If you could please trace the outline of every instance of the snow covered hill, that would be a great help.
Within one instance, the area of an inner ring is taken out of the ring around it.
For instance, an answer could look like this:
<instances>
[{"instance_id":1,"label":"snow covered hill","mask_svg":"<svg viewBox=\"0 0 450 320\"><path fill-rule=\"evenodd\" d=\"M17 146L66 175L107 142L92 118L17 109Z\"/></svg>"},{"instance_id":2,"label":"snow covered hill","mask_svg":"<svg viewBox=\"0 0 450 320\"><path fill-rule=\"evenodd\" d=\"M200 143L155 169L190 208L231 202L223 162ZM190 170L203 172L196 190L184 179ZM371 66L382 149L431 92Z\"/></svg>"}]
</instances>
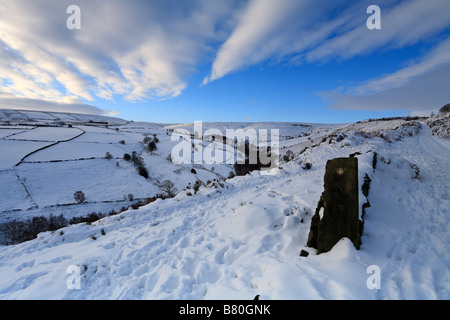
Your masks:
<instances>
[{"instance_id":1,"label":"snow covered hill","mask_svg":"<svg viewBox=\"0 0 450 320\"><path fill-rule=\"evenodd\" d=\"M69 202L74 190L83 186L88 196L106 210L109 205L101 202L133 189L136 194L144 188L147 194L161 191L156 184L143 179L118 159L119 167L105 159L99 159L111 146L128 153L139 146L144 134L157 133L159 139L157 155L143 154L151 176L160 181L167 178L176 182L180 192L174 198L156 201L135 210L131 209L90 224L77 224L52 232L40 233L36 239L19 244L0 247L0 299L252 299L257 293L264 299L450 299L450 171L450 141L432 133L445 131L442 123L448 124L448 117L436 124L440 130L429 128L427 120L408 121L404 119L366 122L344 125L286 124L251 124L255 127L280 128L281 156L289 150L293 153L277 174L269 175L255 171L248 175L224 179L232 168L224 166L196 168L196 175L191 174L190 167L179 167L165 160L173 144L165 133L174 126L139 123L120 123L117 129L75 125L87 133L69 142L56 145L35 153L17 167L1 170L2 210L12 209L2 214L2 219L18 213L31 215L52 204ZM330 252L319 255L306 245L312 215L322 192L326 160L352 154L359 158L359 185L363 184L366 175L372 180L368 199L360 192L360 207L369 199L371 206L366 209L361 249L357 251L348 239L342 239ZM367 282L371 275L369 266L377 266L381 272L379 289L371 289ZM194 195L190 189L183 190L187 183L197 179L210 180ZM30 192L29 201L39 208L31 209L18 194L21 180ZM67 282L73 278L69 267L80 271L79 288L72 288ZM249 124L208 124L221 129L245 127ZM39 143L54 143L54 138L48 138L45 131L39 131ZM26 136L21 142L31 144L30 129L20 128ZM49 177L53 184L42 191L38 185ZM74 181L75 187L66 192L60 192L69 181ZM71 137L70 128L62 128L61 138ZM102 171L110 179L100 180L92 177ZM4 135L0 143L11 144L11 135ZM92 154L97 159L72 161ZM299 257L301 249L310 252L308 257ZM128 139L125 144L115 143L121 139ZM84 149L95 142L96 148ZM74 211L90 204L80 204ZM15 161L1 160L13 165Z\"/></svg>"}]
</instances>

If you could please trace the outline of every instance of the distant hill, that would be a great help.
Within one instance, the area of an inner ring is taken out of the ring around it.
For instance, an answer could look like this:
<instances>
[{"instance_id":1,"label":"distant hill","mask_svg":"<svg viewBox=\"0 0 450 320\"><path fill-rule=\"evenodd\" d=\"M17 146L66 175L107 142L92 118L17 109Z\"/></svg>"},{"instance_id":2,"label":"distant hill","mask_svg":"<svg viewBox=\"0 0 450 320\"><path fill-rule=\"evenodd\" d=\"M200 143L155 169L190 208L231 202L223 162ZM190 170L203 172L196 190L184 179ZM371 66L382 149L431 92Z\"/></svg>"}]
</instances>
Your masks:
<instances>
[{"instance_id":1,"label":"distant hill","mask_svg":"<svg viewBox=\"0 0 450 320\"><path fill-rule=\"evenodd\" d=\"M28 124L32 123L49 124L59 124L63 123L67 124L88 123L112 125L122 125L129 122L126 120L114 117L98 115L79 114L73 113L52 112L42 111L18 110L0 109L0 122L16 124Z\"/></svg>"}]
</instances>

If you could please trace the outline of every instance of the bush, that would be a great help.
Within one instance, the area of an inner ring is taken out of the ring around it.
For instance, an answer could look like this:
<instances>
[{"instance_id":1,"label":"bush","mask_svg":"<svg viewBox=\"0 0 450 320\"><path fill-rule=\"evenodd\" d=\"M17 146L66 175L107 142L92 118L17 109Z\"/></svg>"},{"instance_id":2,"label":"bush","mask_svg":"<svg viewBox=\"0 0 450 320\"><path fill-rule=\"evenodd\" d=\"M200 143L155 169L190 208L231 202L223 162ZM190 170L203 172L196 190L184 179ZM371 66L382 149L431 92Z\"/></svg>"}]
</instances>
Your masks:
<instances>
[{"instance_id":1,"label":"bush","mask_svg":"<svg viewBox=\"0 0 450 320\"><path fill-rule=\"evenodd\" d=\"M302 168L305 170L310 170L312 168L312 164L308 162L307 162L303 164Z\"/></svg>"},{"instance_id":2,"label":"bush","mask_svg":"<svg viewBox=\"0 0 450 320\"><path fill-rule=\"evenodd\" d=\"M97 213L93 212L87 216L74 217L68 222L71 224L86 223L90 225L91 223L96 221L107 216L102 213Z\"/></svg>"},{"instance_id":3,"label":"bush","mask_svg":"<svg viewBox=\"0 0 450 320\"><path fill-rule=\"evenodd\" d=\"M85 194L81 191L76 191L74 194L74 198L77 203L80 204L84 202L85 202L86 198L85 199Z\"/></svg>"},{"instance_id":4,"label":"bush","mask_svg":"<svg viewBox=\"0 0 450 320\"><path fill-rule=\"evenodd\" d=\"M173 182L169 180L164 180L166 181L163 181L160 188L161 188L161 190L167 193L168 197L172 197L175 196L175 192L178 190L175 188L175 184Z\"/></svg>"},{"instance_id":5,"label":"bush","mask_svg":"<svg viewBox=\"0 0 450 320\"><path fill-rule=\"evenodd\" d=\"M149 178L149 175L147 170L145 167L145 163L142 157L138 156L136 152L134 151L133 151L131 156L127 155L129 156L132 163L133 163L137 170L138 174L142 176L147 179ZM125 156L124 155L124 160L128 161L130 160L126 160Z\"/></svg>"},{"instance_id":6,"label":"bush","mask_svg":"<svg viewBox=\"0 0 450 320\"><path fill-rule=\"evenodd\" d=\"M194 193L195 194L198 192L201 184L200 180L197 180L194 185L193 187Z\"/></svg>"},{"instance_id":7,"label":"bush","mask_svg":"<svg viewBox=\"0 0 450 320\"><path fill-rule=\"evenodd\" d=\"M136 168L138 169L137 170L139 174L140 175L146 179L150 178L149 177L149 175L147 170L144 166L140 166Z\"/></svg>"},{"instance_id":8,"label":"bush","mask_svg":"<svg viewBox=\"0 0 450 320\"><path fill-rule=\"evenodd\" d=\"M66 220L62 214L58 216L56 216L50 215L49 219L48 220L48 230L50 231L54 231L64 227L68 225L67 218Z\"/></svg>"},{"instance_id":9,"label":"bush","mask_svg":"<svg viewBox=\"0 0 450 320\"><path fill-rule=\"evenodd\" d=\"M414 171L414 175L412 175L412 178L415 179L419 179L420 175L420 171L418 166L414 164L412 164L410 165L411 169L415 170Z\"/></svg>"},{"instance_id":10,"label":"bush","mask_svg":"<svg viewBox=\"0 0 450 320\"><path fill-rule=\"evenodd\" d=\"M146 149L146 151L152 153L157 150L156 142L155 141L151 141L147 144Z\"/></svg>"},{"instance_id":11,"label":"bush","mask_svg":"<svg viewBox=\"0 0 450 320\"><path fill-rule=\"evenodd\" d=\"M145 136L143 140L143 143L146 145L153 140L152 139L152 138L148 136Z\"/></svg>"},{"instance_id":12,"label":"bush","mask_svg":"<svg viewBox=\"0 0 450 320\"><path fill-rule=\"evenodd\" d=\"M133 164L137 167L142 167L146 164L145 163L142 157L136 155L138 154L134 151L133 152L131 156L131 160Z\"/></svg>"},{"instance_id":13,"label":"bush","mask_svg":"<svg viewBox=\"0 0 450 320\"><path fill-rule=\"evenodd\" d=\"M288 162L293 160L294 156L294 153L290 150L288 150L283 156L283 158L282 158L284 162Z\"/></svg>"},{"instance_id":14,"label":"bush","mask_svg":"<svg viewBox=\"0 0 450 320\"><path fill-rule=\"evenodd\" d=\"M130 161L131 160L131 156L127 153L125 153L123 157L124 160L126 161Z\"/></svg>"},{"instance_id":15,"label":"bush","mask_svg":"<svg viewBox=\"0 0 450 320\"><path fill-rule=\"evenodd\" d=\"M48 218L44 216L38 216L28 220L24 221L17 221L15 220L4 224L0 226L0 228L4 234L6 240L4 244L9 245L15 244L31 240L36 238L39 233L49 231L54 231L61 228L66 227L68 224L67 220L62 216L64 215L56 216L50 215Z\"/></svg>"},{"instance_id":16,"label":"bush","mask_svg":"<svg viewBox=\"0 0 450 320\"><path fill-rule=\"evenodd\" d=\"M125 141L124 140L120 140L119 143L120 144L125 144Z\"/></svg>"}]
</instances>

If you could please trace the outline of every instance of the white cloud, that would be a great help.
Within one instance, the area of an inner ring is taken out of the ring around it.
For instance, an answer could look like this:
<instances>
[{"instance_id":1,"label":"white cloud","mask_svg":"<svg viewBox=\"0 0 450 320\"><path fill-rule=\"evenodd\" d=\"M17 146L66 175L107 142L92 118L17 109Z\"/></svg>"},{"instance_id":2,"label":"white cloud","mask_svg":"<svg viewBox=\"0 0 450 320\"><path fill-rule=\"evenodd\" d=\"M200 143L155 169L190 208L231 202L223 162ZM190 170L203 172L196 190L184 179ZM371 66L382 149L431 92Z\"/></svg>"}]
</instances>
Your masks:
<instances>
[{"instance_id":1,"label":"white cloud","mask_svg":"<svg viewBox=\"0 0 450 320\"><path fill-rule=\"evenodd\" d=\"M444 105L450 101L450 94L448 88L448 82L450 70L450 63L442 66L415 77L409 81L407 85L402 86L371 94L360 96L330 92L322 93L322 96L332 101L331 108L338 109L365 110L406 110L415 111L434 110Z\"/></svg>"},{"instance_id":2,"label":"white cloud","mask_svg":"<svg viewBox=\"0 0 450 320\"><path fill-rule=\"evenodd\" d=\"M221 47L218 52L212 67L212 71L210 76L204 80L204 84L210 81L213 81L239 68L259 62L266 59L276 53L282 44L283 35L280 29L286 22L290 14L297 11L302 6L303 2L296 0L284 0L280 1L264 0L253 0L249 4L245 11L240 16L238 25L225 43Z\"/></svg>"},{"instance_id":3,"label":"white cloud","mask_svg":"<svg viewBox=\"0 0 450 320\"><path fill-rule=\"evenodd\" d=\"M374 2L369 0L327 2L319 6L316 0L282 0L278 1L262 0L252 0L241 15L237 19L237 25L225 43L219 48L209 76L205 77L203 84L216 80L232 72L269 60L302 63L321 62L333 59L347 59L358 55L371 53L388 48L398 48L414 44L450 27L450 0L410 0L406 1L386 0L382 2L382 30L367 30L366 21L369 16L366 12L367 7Z\"/></svg>"},{"instance_id":4,"label":"white cloud","mask_svg":"<svg viewBox=\"0 0 450 320\"><path fill-rule=\"evenodd\" d=\"M81 0L76 1L81 10L81 30L68 30L66 26L67 15L66 10L74 1L66 0L57 1L49 0L32 1L28 0L0 0L0 56L9 58L0 60L0 91L27 98L63 102L68 96L90 101L96 98L113 99L116 94L130 100L138 100L148 98L162 99L179 95L187 86L186 78L194 71L199 61L206 56L211 48L208 43L219 39L215 24L227 18L235 0L229 0L218 3L205 0L192 0L188 2L172 0L160 1Z\"/></svg>"},{"instance_id":5,"label":"white cloud","mask_svg":"<svg viewBox=\"0 0 450 320\"><path fill-rule=\"evenodd\" d=\"M310 62L333 58L342 58L346 59L361 54L368 54L380 49L391 48L400 48L405 46L414 44L450 26L450 1L446 0L409 0L399 2L392 6L389 6L384 3L381 7L381 16L382 26L381 30L370 30L366 27L365 20L368 16L360 15L359 23L351 30L332 38L306 53L306 60Z\"/></svg>"},{"instance_id":6,"label":"white cloud","mask_svg":"<svg viewBox=\"0 0 450 320\"><path fill-rule=\"evenodd\" d=\"M113 116L119 114L114 111L101 109L95 106L75 101L65 100L61 102L47 101L39 99L34 99L19 97L10 94L0 93L0 109L34 110L43 111L88 114Z\"/></svg>"},{"instance_id":7,"label":"white cloud","mask_svg":"<svg viewBox=\"0 0 450 320\"><path fill-rule=\"evenodd\" d=\"M398 71L386 76L376 79L371 80L364 84L352 89L348 89L347 92L357 95L367 95L367 94L379 92L400 87L407 84L416 77L420 76L436 68L444 65L450 62L450 37L439 44L439 45L421 59Z\"/></svg>"},{"instance_id":8,"label":"white cloud","mask_svg":"<svg viewBox=\"0 0 450 320\"><path fill-rule=\"evenodd\" d=\"M450 94L448 83L450 71L450 38L448 38L427 54L419 61L393 73L377 79L373 79L359 86L351 88L347 88L332 92L321 92L322 96L332 101L331 107L337 109L372 110L404 109L415 111L434 110L447 103L450 102Z\"/></svg>"}]
</instances>

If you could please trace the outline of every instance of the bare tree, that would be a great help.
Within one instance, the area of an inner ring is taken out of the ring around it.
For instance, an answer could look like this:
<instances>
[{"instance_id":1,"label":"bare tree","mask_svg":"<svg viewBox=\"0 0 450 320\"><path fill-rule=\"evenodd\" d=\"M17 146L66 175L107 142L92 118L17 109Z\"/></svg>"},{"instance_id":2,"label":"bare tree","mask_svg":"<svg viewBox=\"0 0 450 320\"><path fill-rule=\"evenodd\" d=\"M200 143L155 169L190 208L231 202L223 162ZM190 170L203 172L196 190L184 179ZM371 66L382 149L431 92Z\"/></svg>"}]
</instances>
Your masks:
<instances>
[{"instance_id":1,"label":"bare tree","mask_svg":"<svg viewBox=\"0 0 450 320\"><path fill-rule=\"evenodd\" d=\"M173 182L169 180L164 180L166 181L163 181L160 187L162 191L166 192L169 197L174 197L177 190Z\"/></svg>"},{"instance_id":2,"label":"bare tree","mask_svg":"<svg viewBox=\"0 0 450 320\"><path fill-rule=\"evenodd\" d=\"M86 198L85 199L85 194L81 191L76 191L74 194L74 198L76 202L80 204L81 203L85 202Z\"/></svg>"}]
</instances>

